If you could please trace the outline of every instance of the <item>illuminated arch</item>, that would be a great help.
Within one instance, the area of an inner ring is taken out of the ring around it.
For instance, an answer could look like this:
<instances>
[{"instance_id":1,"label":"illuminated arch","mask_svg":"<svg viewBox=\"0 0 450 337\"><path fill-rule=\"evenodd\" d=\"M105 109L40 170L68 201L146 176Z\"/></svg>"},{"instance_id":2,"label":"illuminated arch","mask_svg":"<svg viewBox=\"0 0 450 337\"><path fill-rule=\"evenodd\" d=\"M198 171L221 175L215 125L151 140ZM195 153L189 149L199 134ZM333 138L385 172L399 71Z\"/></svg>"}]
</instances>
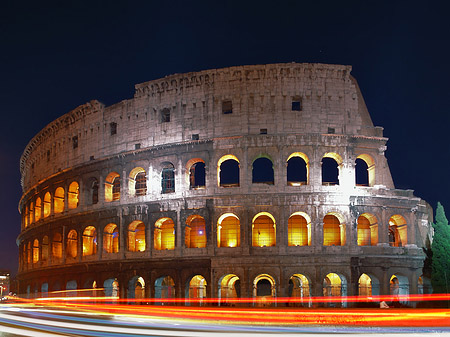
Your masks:
<instances>
[{"instance_id":1,"label":"illuminated arch","mask_svg":"<svg viewBox=\"0 0 450 337\"><path fill-rule=\"evenodd\" d=\"M307 246L311 245L311 219L306 213L302 212L295 212L289 217L288 222L288 246Z\"/></svg>"},{"instance_id":2,"label":"illuminated arch","mask_svg":"<svg viewBox=\"0 0 450 337\"><path fill-rule=\"evenodd\" d=\"M270 213L266 212L261 212L254 216L252 223L252 247L268 247L276 245L276 223L274 217Z\"/></svg>"},{"instance_id":3,"label":"illuminated arch","mask_svg":"<svg viewBox=\"0 0 450 337\"><path fill-rule=\"evenodd\" d=\"M132 252L141 252L145 251L146 247L145 225L142 221L136 220L129 224L128 229L128 250Z\"/></svg>"},{"instance_id":4,"label":"illuminated arch","mask_svg":"<svg viewBox=\"0 0 450 337\"><path fill-rule=\"evenodd\" d=\"M408 277L398 273L395 274L393 274L390 278L390 293L393 297L393 301L399 301L400 303L407 304L408 302L407 298L400 298L400 296L404 296L409 295L409 282Z\"/></svg>"},{"instance_id":5,"label":"illuminated arch","mask_svg":"<svg viewBox=\"0 0 450 337\"><path fill-rule=\"evenodd\" d=\"M292 298L300 299L300 301L293 304L298 305L310 307L312 304L310 300L311 294L310 283L311 285L310 279L306 276L302 274L294 274L289 278L288 291L288 296Z\"/></svg>"},{"instance_id":6,"label":"illuminated arch","mask_svg":"<svg viewBox=\"0 0 450 337\"><path fill-rule=\"evenodd\" d=\"M294 152L288 157L286 162L287 168L287 186L296 186L305 185L309 184L309 159L304 153L300 152Z\"/></svg>"},{"instance_id":7,"label":"illuminated arch","mask_svg":"<svg viewBox=\"0 0 450 337\"><path fill-rule=\"evenodd\" d=\"M51 205L52 200L52 196L51 196L50 192L46 192L44 196L44 218L48 217L50 215L52 208L52 203Z\"/></svg>"},{"instance_id":8,"label":"illuminated arch","mask_svg":"<svg viewBox=\"0 0 450 337\"><path fill-rule=\"evenodd\" d=\"M201 275L195 275L188 281L188 285L186 291L186 297L189 301L188 304L190 304L190 300L194 299L198 300L193 304L201 305L203 304L203 303L202 299L207 297L206 295L207 283L205 278Z\"/></svg>"},{"instance_id":9,"label":"illuminated arch","mask_svg":"<svg viewBox=\"0 0 450 337\"><path fill-rule=\"evenodd\" d=\"M378 225L377 220L375 216L369 213L363 213L358 217L357 222L357 246L374 246L378 244Z\"/></svg>"},{"instance_id":10,"label":"illuminated arch","mask_svg":"<svg viewBox=\"0 0 450 337\"><path fill-rule=\"evenodd\" d=\"M205 188L206 181L205 162L202 158L193 158L188 161L186 165L186 183L190 189L200 189Z\"/></svg>"},{"instance_id":11,"label":"illuminated arch","mask_svg":"<svg viewBox=\"0 0 450 337\"><path fill-rule=\"evenodd\" d=\"M218 247L240 247L240 220L235 214L231 213L225 213L220 216L217 223L217 243Z\"/></svg>"},{"instance_id":12,"label":"illuminated arch","mask_svg":"<svg viewBox=\"0 0 450 337\"><path fill-rule=\"evenodd\" d=\"M241 296L240 280L238 276L234 274L228 274L221 277L218 282L218 296L220 300L219 302L219 306L227 303L226 299L240 298Z\"/></svg>"},{"instance_id":13,"label":"illuminated arch","mask_svg":"<svg viewBox=\"0 0 450 337\"><path fill-rule=\"evenodd\" d=\"M97 253L97 232L95 227L93 226L88 226L83 230L82 241L83 246L82 248L83 252L83 256L88 256L93 255Z\"/></svg>"},{"instance_id":14,"label":"illuminated arch","mask_svg":"<svg viewBox=\"0 0 450 337\"><path fill-rule=\"evenodd\" d=\"M37 196L35 206L35 211L34 216L35 222L39 221L41 217L41 209L42 205L41 198Z\"/></svg>"},{"instance_id":15,"label":"illuminated arch","mask_svg":"<svg viewBox=\"0 0 450 337\"><path fill-rule=\"evenodd\" d=\"M254 278L253 285L253 297L258 301L254 304L257 306L270 306L272 303L272 298L276 298L276 283L274 278L268 274L261 274Z\"/></svg>"},{"instance_id":16,"label":"illuminated arch","mask_svg":"<svg viewBox=\"0 0 450 337\"><path fill-rule=\"evenodd\" d=\"M185 233L185 244L186 248L206 248L206 232L205 219L199 215L192 215L187 218L186 222Z\"/></svg>"},{"instance_id":17,"label":"illuminated arch","mask_svg":"<svg viewBox=\"0 0 450 337\"><path fill-rule=\"evenodd\" d=\"M69 185L68 194L68 208L70 209L74 209L78 207L79 203L79 186L78 182L74 181Z\"/></svg>"},{"instance_id":18,"label":"illuminated arch","mask_svg":"<svg viewBox=\"0 0 450 337\"><path fill-rule=\"evenodd\" d=\"M347 296L347 280L343 275L335 273L330 273L326 275L323 281L323 295L328 297L343 296ZM347 302L343 299L341 303L338 303L331 301L327 304L330 307L340 306L345 307L347 306Z\"/></svg>"},{"instance_id":19,"label":"illuminated arch","mask_svg":"<svg viewBox=\"0 0 450 337\"><path fill-rule=\"evenodd\" d=\"M345 245L346 239L346 232L345 234L346 227L344 222L345 220L343 216L339 213L335 212L330 212L324 217L323 224L323 246L341 246Z\"/></svg>"},{"instance_id":20,"label":"illuminated arch","mask_svg":"<svg viewBox=\"0 0 450 337\"><path fill-rule=\"evenodd\" d=\"M29 224L32 224L34 221L34 204L32 200L29 205L30 205L29 208Z\"/></svg>"},{"instance_id":21,"label":"illuminated arch","mask_svg":"<svg viewBox=\"0 0 450 337\"><path fill-rule=\"evenodd\" d=\"M173 219L166 217L161 218L155 222L154 231L154 250L171 250L175 249L175 229Z\"/></svg>"},{"instance_id":22,"label":"illuminated arch","mask_svg":"<svg viewBox=\"0 0 450 337\"><path fill-rule=\"evenodd\" d=\"M374 160L371 155L365 154L361 154L356 157L357 161L359 159L363 161L367 167L366 172L362 172L355 167L355 180L357 185L368 186L374 186L375 184L375 164ZM367 181L367 183L360 183L358 184L359 179L363 180L364 182ZM358 165L356 162L355 160L356 165ZM359 175L363 174L363 176Z\"/></svg>"},{"instance_id":23,"label":"illuminated arch","mask_svg":"<svg viewBox=\"0 0 450 337\"><path fill-rule=\"evenodd\" d=\"M40 259L39 256L39 249L40 251L39 240L37 239L35 239L33 243L32 253L33 257L32 262L34 263L38 263Z\"/></svg>"},{"instance_id":24,"label":"illuminated arch","mask_svg":"<svg viewBox=\"0 0 450 337\"><path fill-rule=\"evenodd\" d=\"M407 244L407 223L403 216L397 214L392 216L389 220L389 242L390 246L401 247Z\"/></svg>"},{"instance_id":25,"label":"illuminated arch","mask_svg":"<svg viewBox=\"0 0 450 337\"><path fill-rule=\"evenodd\" d=\"M132 196L142 196L146 195L147 191L147 178L145 169L141 167L136 167L130 172L129 177L129 195Z\"/></svg>"},{"instance_id":26,"label":"illuminated arch","mask_svg":"<svg viewBox=\"0 0 450 337\"><path fill-rule=\"evenodd\" d=\"M54 213L62 213L64 210L64 194L65 192L63 188L62 187L58 187L55 191L54 196Z\"/></svg>"},{"instance_id":27,"label":"illuminated arch","mask_svg":"<svg viewBox=\"0 0 450 337\"><path fill-rule=\"evenodd\" d=\"M70 230L67 236L67 242L66 253L68 258L76 258L78 254L78 240L77 236L78 236L76 231L72 229L73 230Z\"/></svg>"},{"instance_id":28,"label":"illuminated arch","mask_svg":"<svg viewBox=\"0 0 450 337\"><path fill-rule=\"evenodd\" d=\"M119 251L119 231L117 225L113 223L107 224L104 229L103 242L104 251L108 253L118 253Z\"/></svg>"},{"instance_id":29,"label":"illuminated arch","mask_svg":"<svg viewBox=\"0 0 450 337\"><path fill-rule=\"evenodd\" d=\"M217 166L217 179L218 186L223 187L238 187L240 183L239 181L240 169L239 167L240 163L237 157L233 155L230 154L222 156L218 161ZM222 170L222 164L226 164L226 168L225 166Z\"/></svg>"},{"instance_id":30,"label":"illuminated arch","mask_svg":"<svg viewBox=\"0 0 450 337\"><path fill-rule=\"evenodd\" d=\"M109 173L105 180L105 201L109 202L119 200L120 198L120 175L116 172L112 172L110 173Z\"/></svg>"},{"instance_id":31,"label":"illuminated arch","mask_svg":"<svg viewBox=\"0 0 450 337\"><path fill-rule=\"evenodd\" d=\"M129 280L128 285L127 297L130 298L138 300L140 299L144 299L145 297L145 282L143 278L139 276L135 276ZM136 304L138 303L133 303Z\"/></svg>"}]
</instances>

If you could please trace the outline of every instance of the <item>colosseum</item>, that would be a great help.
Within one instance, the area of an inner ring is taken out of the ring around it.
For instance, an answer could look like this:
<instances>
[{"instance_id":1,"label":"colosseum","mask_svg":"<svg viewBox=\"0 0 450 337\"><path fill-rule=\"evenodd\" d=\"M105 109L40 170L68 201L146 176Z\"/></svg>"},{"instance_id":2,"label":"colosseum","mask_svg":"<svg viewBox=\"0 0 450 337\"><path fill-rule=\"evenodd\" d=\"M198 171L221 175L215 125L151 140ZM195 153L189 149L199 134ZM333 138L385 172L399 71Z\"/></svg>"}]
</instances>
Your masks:
<instances>
[{"instance_id":1,"label":"colosseum","mask_svg":"<svg viewBox=\"0 0 450 337\"><path fill-rule=\"evenodd\" d=\"M258 303L273 304L272 298L295 297L304 299L301 305L309 306L311 296L411 294L429 291L429 279L423 275L424 248L430 243L432 212L428 204L409 191L395 188L385 155L387 138L383 136L383 128L374 126L350 66L288 63L234 67L173 75L136 85L134 97L109 106L93 100L54 120L35 136L26 147L20 161L23 193L19 206L22 217L21 232L17 240L20 258L18 277L19 292L33 298L57 290L101 289L105 295L123 298L179 298L188 303L192 299L215 298L259 298Z\"/></svg>"}]
</instances>

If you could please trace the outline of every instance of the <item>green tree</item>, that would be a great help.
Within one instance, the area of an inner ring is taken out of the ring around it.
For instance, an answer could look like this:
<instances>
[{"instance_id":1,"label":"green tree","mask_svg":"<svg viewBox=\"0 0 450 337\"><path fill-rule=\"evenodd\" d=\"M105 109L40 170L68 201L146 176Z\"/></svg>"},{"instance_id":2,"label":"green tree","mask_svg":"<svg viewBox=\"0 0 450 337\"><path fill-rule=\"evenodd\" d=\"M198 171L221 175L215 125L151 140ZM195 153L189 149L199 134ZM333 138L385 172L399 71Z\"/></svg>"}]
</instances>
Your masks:
<instances>
[{"instance_id":1,"label":"green tree","mask_svg":"<svg viewBox=\"0 0 450 337\"><path fill-rule=\"evenodd\" d=\"M434 229L434 233L432 245L432 267L431 280L434 293L446 293L450 292L450 227L447 220L443 206L438 201L437 205L435 222L433 225Z\"/></svg>"}]
</instances>

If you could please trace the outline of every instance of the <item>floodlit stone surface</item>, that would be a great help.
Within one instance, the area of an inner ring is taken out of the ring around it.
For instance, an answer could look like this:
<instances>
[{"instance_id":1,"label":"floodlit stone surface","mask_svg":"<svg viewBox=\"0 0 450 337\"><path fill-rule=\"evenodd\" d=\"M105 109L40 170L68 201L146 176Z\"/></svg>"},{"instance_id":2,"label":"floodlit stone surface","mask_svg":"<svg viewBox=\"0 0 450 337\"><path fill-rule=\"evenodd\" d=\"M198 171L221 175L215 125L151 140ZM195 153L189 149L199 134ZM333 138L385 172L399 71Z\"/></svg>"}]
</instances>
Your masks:
<instances>
[{"instance_id":1,"label":"floodlit stone surface","mask_svg":"<svg viewBox=\"0 0 450 337\"><path fill-rule=\"evenodd\" d=\"M52 122L30 141L21 158L23 196L19 205L23 220L18 242L20 251L19 284L21 293L97 287L105 287L105 294L117 291L121 297L145 297L300 296L331 294L389 294L397 281L401 293L416 293L427 290L428 281L422 274L424 255L421 249L429 244L431 213L429 205L409 191L395 189L385 155L387 139L383 136L381 127L374 127L350 66L291 63L235 67L174 75L137 85L134 97L108 107L97 101L88 102Z\"/></svg>"}]
</instances>

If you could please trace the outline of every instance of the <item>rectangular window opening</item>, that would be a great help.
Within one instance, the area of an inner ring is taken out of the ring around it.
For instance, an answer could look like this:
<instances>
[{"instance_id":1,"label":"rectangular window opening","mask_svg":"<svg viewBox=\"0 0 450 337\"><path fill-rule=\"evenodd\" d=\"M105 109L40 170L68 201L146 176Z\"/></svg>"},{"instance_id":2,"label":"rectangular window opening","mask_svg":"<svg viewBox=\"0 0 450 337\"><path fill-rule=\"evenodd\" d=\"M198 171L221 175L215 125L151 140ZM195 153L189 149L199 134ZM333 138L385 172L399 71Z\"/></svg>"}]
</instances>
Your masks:
<instances>
[{"instance_id":1,"label":"rectangular window opening","mask_svg":"<svg viewBox=\"0 0 450 337\"><path fill-rule=\"evenodd\" d=\"M114 135L117 134L117 123L113 122L111 122L110 125L110 135Z\"/></svg>"},{"instance_id":2,"label":"rectangular window opening","mask_svg":"<svg viewBox=\"0 0 450 337\"><path fill-rule=\"evenodd\" d=\"M76 136L72 137L73 150L74 148L75 150L78 146L78 136Z\"/></svg>"},{"instance_id":3,"label":"rectangular window opening","mask_svg":"<svg viewBox=\"0 0 450 337\"><path fill-rule=\"evenodd\" d=\"M192 140L199 140L199 134L192 134Z\"/></svg>"},{"instance_id":4,"label":"rectangular window opening","mask_svg":"<svg viewBox=\"0 0 450 337\"><path fill-rule=\"evenodd\" d=\"M267 134L267 130L265 127L264 129L260 129L260 134Z\"/></svg>"},{"instance_id":5,"label":"rectangular window opening","mask_svg":"<svg viewBox=\"0 0 450 337\"><path fill-rule=\"evenodd\" d=\"M301 111L302 109L301 105L301 101L299 100L293 100L292 103L292 111Z\"/></svg>"},{"instance_id":6,"label":"rectangular window opening","mask_svg":"<svg viewBox=\"0 0 450 337\"><path fill-rule=\"evenodd\" d=\"M335 134L335 128L328 127L328 134Z\"/></svg>"},{"instance_id":7,"label":"rectangular window opening","mask_svg":"<svg viewBox=\"0 0 450 337\"><path fill-rule=\"evenodd\" d=\"M227 101L222 101L222 113L225 114L231 114L233 112L232 109L232 101L230 100L225 100Z\"/></svg>"}]
</instances>

